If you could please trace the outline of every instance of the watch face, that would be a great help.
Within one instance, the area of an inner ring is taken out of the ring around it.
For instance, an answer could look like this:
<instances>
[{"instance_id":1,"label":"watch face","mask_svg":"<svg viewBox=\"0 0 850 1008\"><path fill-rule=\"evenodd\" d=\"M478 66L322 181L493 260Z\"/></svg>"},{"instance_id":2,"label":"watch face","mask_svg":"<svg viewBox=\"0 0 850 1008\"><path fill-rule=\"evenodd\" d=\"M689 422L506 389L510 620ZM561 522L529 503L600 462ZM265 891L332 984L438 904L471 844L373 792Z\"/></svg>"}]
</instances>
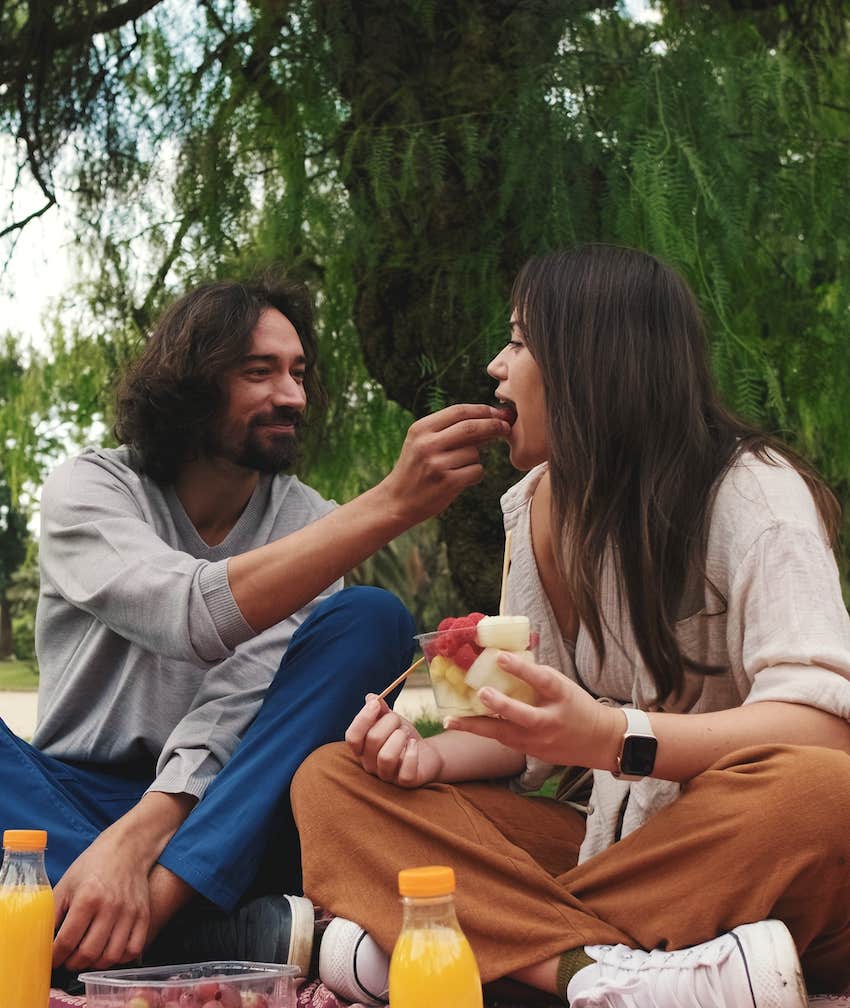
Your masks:
<instances>
[{"instance_id":1,"label":"watch face","mask_svg":"<svg viewBox=\"0 0 850 1008\"><path fill-rule=\"evenodd\" d=\"M632 776L648 776L653 772L657 748L657 739L644 736L627 736L624 741L620 764L620 770L621 774Z\"/></svg>"}]
</instances>

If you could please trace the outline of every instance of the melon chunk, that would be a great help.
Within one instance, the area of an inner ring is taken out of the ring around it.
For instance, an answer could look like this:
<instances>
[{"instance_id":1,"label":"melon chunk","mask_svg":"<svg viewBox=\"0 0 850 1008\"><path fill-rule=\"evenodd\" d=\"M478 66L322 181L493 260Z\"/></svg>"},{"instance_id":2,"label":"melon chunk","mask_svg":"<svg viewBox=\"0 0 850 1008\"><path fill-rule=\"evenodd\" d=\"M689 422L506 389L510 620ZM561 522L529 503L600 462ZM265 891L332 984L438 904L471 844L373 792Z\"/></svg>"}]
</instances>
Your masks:
<instances>
[{"instance_id":1,"label":"melon chunk","mask_svg":"<svg viewBox=\"0 0 850 1008\"><path fill-rule=\"evenodd\" d=\"M531 705L535 705L536 697L533 688L522 680L510 674L497 665L497 657L501 649L493 648L485 648L470 668L464 679L466 686L475 692L487 685L516 699ZM518 657L527 661L534 662L534 655L528 650L519 652ZM486 713L491 713L487 708Z\"/></svg>"},{"instance_id":2,"label":"melon chunk","mask_svg":"<svg viewBox=\"0 0 850 1008\"><path fill-rule=\"evenodd\" d=\"M530 637L530 623L527 616L488 616L478 622L476 629L476 641L482 648L494 648L511 651L524 651L528 649Z\"/></svg>"}]
</instances>

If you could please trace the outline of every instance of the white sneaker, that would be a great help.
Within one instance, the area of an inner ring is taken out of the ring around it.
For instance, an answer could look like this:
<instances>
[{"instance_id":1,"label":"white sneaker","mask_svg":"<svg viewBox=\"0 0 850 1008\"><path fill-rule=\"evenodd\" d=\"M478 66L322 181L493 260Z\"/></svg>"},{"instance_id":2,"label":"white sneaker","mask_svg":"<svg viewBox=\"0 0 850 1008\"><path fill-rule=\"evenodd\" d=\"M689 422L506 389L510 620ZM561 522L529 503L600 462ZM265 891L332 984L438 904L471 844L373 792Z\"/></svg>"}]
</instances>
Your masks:
<instances>
[{"instance_id":1,"label":"white sneaker","mask_svg":"<svg viewBox=\"0 0 850 1008\"><path fill-rule=\"evenodd\" d=\"M571 1008L807 1008L808 1002L797 952L790 934L782 922L769 920L742 926L703 944L675 952L633 950L622 945L586 947L585 952L596 961L578 971L568 983L567 996Z\"/></svg>"},{"instance_id":2,"label":"white sneaker","mask_svg":"<svg viewBox=\"0 0 850 1008\"><path fill-rule=\"evenodd\" d=\"M374 941L362 927L347 919L336 917L328 925L322 937L319 952L319 976L323 983L334 992L351 1001L371 1006L387 1005L389 957Z\"/></svg>"}]
</instances>

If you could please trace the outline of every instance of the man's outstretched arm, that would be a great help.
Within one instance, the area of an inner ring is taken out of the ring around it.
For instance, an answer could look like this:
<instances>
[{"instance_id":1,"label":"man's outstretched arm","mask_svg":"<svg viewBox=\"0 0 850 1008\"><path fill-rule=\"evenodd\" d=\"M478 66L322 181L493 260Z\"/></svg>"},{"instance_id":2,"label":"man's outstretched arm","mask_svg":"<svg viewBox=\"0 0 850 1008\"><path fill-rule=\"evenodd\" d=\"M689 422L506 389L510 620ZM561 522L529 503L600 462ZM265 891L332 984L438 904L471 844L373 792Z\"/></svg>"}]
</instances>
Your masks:
<instances>
[{"instance_id":1,"label":"man's outstretched arm","mask_svg":"<svg viewBox=\"0 0 850 1008\"><path fill-rule=\"evenodd\" d=\"M510 429L503 410L481 404L452 406L415 422L408 432L398 460L390 474L375 487L308 526L273 543L229 559L228 578L232 594L245 620L257 633L299 609L337 579L407 529L445 509L463 489L480 481L484 473L477 450L484 444L506 436Z\"/></svg>"}]
</instances>

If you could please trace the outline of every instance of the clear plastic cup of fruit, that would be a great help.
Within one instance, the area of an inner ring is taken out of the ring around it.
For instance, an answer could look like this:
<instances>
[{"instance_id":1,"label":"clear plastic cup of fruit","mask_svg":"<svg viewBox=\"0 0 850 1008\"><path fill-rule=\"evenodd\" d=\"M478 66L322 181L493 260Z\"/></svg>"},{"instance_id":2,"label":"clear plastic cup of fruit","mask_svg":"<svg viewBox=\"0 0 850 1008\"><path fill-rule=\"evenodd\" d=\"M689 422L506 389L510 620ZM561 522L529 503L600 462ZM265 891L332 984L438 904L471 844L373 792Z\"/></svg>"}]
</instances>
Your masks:
<instances>
[{"instance_id":1,"label":"clear plastic cup of fruit","mask_svg":"<svg viewBox=\"0 0 850 1008\"><path fill-rule=\"evenodd\" d=\"M493 715L492 711L483 704L478 695L480 689L489 686L514 698L533 705L536 700L533 688L522 680L508 673L496 663L500 651L512 652L530 661L534 661L537 636L526 616L488 616L476 612L460 617L448 617L441 621L436 630L416 637L426 659L431 683L439 715L446 716Z\"/></svg>"}]
</instances>

